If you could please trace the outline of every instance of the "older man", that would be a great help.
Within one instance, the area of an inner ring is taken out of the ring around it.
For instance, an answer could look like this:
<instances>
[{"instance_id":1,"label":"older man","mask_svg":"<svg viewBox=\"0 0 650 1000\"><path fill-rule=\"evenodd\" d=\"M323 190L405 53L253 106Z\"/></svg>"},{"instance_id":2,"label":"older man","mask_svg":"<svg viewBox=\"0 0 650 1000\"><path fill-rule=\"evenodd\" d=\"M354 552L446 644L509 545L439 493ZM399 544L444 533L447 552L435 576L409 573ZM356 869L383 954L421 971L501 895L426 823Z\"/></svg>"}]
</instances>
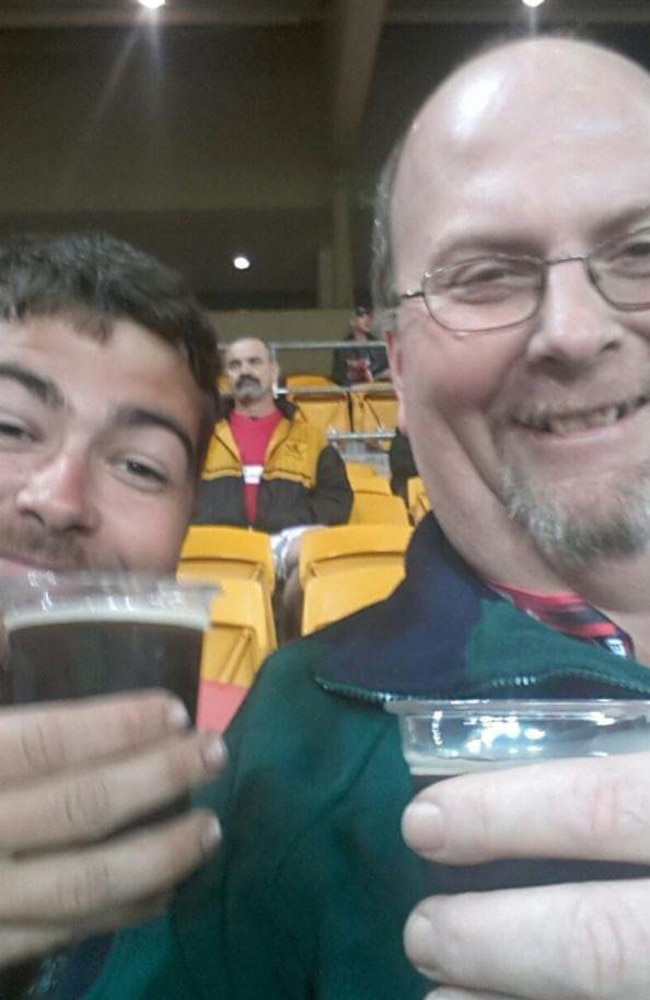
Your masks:
<instances>
[{"instance_id":1,"label":"older man","mask_svg":"<svg viewBox=\"0 0 650 1000\"><path fill-rule=\"evenodd\" d=\"M519 669L530 680L529 694L647 696L650 688L650 466L648 459L650 425L650 79L639 68L607 51L570 41L545 39L507 46L470 63L450 78L419 113L392 168L389 222L393 266L384 261L384 293L398 307L399 331L391 344L395 377L416 458L446 535L477 579L512 602L500 612L504 648L516 634L515 609L535 614L548 622L519 640ZM526 890L429 902L419 909L407 928L407 944L413 960L445 985L440 998L644 998L650 996L650 881ZM516 773L433 788L408 811L404 827L411 842L437 861L544 855L650 862L649 756L539 770L533 795L525 795L521 785L534 777ZM567 595L595 624L579 641L562 639L563 624L553 612ZM492 660L482 683L483 691L503 679L508 651ZM547 650L533 649L536 630Z\"/></svg>"}]
</instances>

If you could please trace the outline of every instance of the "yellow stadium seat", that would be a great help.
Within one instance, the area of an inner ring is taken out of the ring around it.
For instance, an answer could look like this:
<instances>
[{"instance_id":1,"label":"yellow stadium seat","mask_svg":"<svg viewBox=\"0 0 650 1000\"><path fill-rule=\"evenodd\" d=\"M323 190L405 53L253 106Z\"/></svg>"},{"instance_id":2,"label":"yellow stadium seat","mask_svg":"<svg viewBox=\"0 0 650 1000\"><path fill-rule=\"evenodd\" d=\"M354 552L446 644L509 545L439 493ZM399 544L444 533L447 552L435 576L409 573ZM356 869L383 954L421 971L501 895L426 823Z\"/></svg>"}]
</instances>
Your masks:
<instances>
[{"instance_id":1,"label":"yellow stadium seat","mask_svg":"<svg viewBox=\"0 0 650 1000\"><path fill-rule=\"evenodd\" d=\"M351 424L348 395L345 391L338 389L327 391L325 386L322 392L306 387L302 393L299 388L287 393L287 399L296 406L302 418L318 426L326 433L351 433Z\"/></svg>"},{"instance_id":2,"label":"yellow stadium seat","mask_svg":"<svg viewBox=\"0 0 650 1000\"><path fill-rule=\"evenodd\" d=\"M321 386L336 387L336 383L331 379L321 374L309 373L295 373L286 376L285 383L287 388L300 387L317 387Z\"/></svg>"},{"instance_id":3,"label":"yellow stadium seat","mask_svg":"<svg viewBox=\"0 0 650 1000\"><path fill-rule=\"evenodd\" d=\"M271 594L275 586L275 571L270 538L266 533L243 528L221 525L193 525L189 529L184 541L179 564L179 576L192 577L216 577L229 576L250 577L264 581Z\"/></svg>"},{"instance_id":4,"label":"yellow stadium seat","mask_svg":"<svg viewBox=\"0 0 650 1000\"><path fill-rule=\"evenodd\" d=\"M372 462L357 461L351 460L346 460L345 465L348 478L362 479L378 475L376 467Z\"/></svg>"},{"instance_id":5,"label":"yellow stadium seat","mask_svg":"<svg viewBox=\"0 0 650 1000\"><path fill-rule=\"evenodd\" d=\"M223 584L224 580L234 577L255 579L262 583L264 590L264 599L268 630L275 638L275 629L272 600L275 583L275 570L270 538L266 533L243 528L221 525L193 525L189 529L184 542L176 574L181 578L203 578L216 580Z\"/></svg>"},{"instance_id":6,"label":"yellow stadium seat","mask_svg":"<svg viewBox=\"0 0 650 1000\"><path fill-rule=\"evenodd\" d=\"M431 504L421 477L412 477L407 480L407 489L408 511L413 524L417 525L422 518L431 510Z\"/></svg>"},{"instance_id":7,"label":"yellow stadium seat","mask_svg":"<svg viewBox=\"0 0 650 1000\"><path fill-rule=\"evenodd\" d=\"M397 565L392 565L359 567L310 579L305 589L303 611L302 634L305 635L362 608L385 598L394 590L404 576L404 567Z\"/></svg>"},{"instance_id":8,"label":"yellow stadium seat","mask_svg":"<svg viewBox=\"0 0 650 1000\"><path fill-rule=\"evenodd\" d=\"M349 524L386 524L409 525L409 518L406 506L401 498L392 494L387 495L358 492L354 492L353 503L349 520Z\"/></svg>"},{"instance_id":9,"label":"yellow stadium seat","mask_svg":"<svg viewBox=\"0 0 650 1000\"><path fill-rule=\"evenodd\" d=\"M410 525L376 525L372 524L348 525L328 527L304 534L301 539L300 558L300 579L304 589L311 577L328 575L352 568L367 567L371 566L378 569L387 565L402 568L406 549L410 540L412 532Z\"/></svg>"},{"instance_id":10,"label":"yellow stadium seat","mask_svg":"<svg viewBox=\"0 0 650 1000\"><path fill-rule=\"evenodd\" d=\"M211 625L204 639L201 663L201 682L197 720L199 728L224 729L245 697L264 659L276 648L275 631L270 632L267 616L265 587L259 580L230 577L223 579L221 592L213 599L211 610Z\"/></svg>"},{"instance_id":11,"label":"yellow stadium seat","mask_svg":"<svg viewBox=\"0 0 650 1000\"><path fill-rule=\"evenodd\" d=\"M379 383L374 387L355 388L351 395L352 417L352 425L355 432L369 434L387 431L394 432L397 425L398 402L395 392L391 384L387 383ZM390 440L378 440L375 446L387 451L390 445ZM369 443L373 441L370 437Z\"/></svg>"},{"instance_id":12,"label":"yellow stadium seat","mask_svg":"<svg viewBox=\"0 0 650 1000\"><path fill-rule=\"evenodd\" d=\"M383 495L388 496L392 495L389 482L387 478L381 475L365 476L350 479L350 484L356 494L362 493L366 494Z\"/></svg>"}]
</instances>

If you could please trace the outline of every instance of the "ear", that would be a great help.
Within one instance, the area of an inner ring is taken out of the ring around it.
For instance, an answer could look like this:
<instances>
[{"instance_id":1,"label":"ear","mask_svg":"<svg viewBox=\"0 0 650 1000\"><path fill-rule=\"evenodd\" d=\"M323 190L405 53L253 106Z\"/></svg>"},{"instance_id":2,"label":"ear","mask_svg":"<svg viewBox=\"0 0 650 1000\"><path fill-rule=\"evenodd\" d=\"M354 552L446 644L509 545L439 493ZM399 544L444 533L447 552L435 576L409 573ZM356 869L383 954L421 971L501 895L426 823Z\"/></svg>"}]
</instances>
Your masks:
<instances>
[{"instance_id":1,"label":"ear","mask_svg":"<svg viewBox=\"0 0 650 1000\"><path fill-rule=\"evenodd\" d=\"M402 355L403 345L398 331L387 331L385 335L388 356L391 373L391 378L398 402L397 424L400 430L406 435L407 429L406 419L404 411L403 388L402 365Z\"/></svg>"}]
</instances>

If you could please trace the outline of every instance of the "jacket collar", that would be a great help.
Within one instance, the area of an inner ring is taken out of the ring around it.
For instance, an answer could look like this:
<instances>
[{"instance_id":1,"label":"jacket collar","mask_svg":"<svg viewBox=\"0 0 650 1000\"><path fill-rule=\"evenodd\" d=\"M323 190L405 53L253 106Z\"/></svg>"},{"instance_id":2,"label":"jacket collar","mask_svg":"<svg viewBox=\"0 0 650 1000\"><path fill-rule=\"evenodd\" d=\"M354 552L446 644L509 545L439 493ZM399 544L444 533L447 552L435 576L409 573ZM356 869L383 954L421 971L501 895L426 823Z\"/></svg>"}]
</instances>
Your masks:
<instances>
[{"instance_id":1,"label":"jacket collar","mask_svg":"<svg viewBox=\"0 0 650 1000\"><path fill-rule=\"evenodd\" d=\"M276 407L286 419L291 420L294 418L297 412L297 407L285 398L277 396L274 401ZM221 420L227 421L234 409L234 402L232 397L223 399L222 410L222 415Z\"/></svg>"},{"instance_id":2,"label":"jacket collar","mask_svg":"<svg viewBox=\"0 0 650 1000\"><path fill-rule=\"evenodd\" d=\"M521 612L479 579L448 542L432 515L425 517L415 531L406 557L406 578L387 600L362 610L314 635L326 647L314 672L317 681L328 689L364 700L381 701L407 697L433 698L497 696L581 697L587 694L603 697L635 697L650 695L650 670L632 660L623 659L599 647L564 635Z\"/></svg>"}]
</instances>

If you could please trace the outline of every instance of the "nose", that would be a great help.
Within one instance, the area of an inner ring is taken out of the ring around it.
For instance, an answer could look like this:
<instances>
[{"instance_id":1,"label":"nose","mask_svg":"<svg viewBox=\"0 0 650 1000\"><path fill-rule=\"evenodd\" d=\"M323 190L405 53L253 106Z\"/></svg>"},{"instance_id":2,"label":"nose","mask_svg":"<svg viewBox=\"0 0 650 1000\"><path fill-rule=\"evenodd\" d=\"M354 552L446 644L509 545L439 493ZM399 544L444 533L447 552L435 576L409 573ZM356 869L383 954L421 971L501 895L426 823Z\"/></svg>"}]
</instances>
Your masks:
<instances>
[{"instance_id":1,"label":"nose","mask_svg":"<svg viewBox=\"0 0 650 1000\"><path fill-rule=\"evenodd\" d=\"M48 457L31 470L16 496L16 506L20 513L33 516L51 530L62 532L74 531L87 533L97 526L98 513L92 498L92 488L87 456L76 454L68 450L61 449L55 454Z\"/></svg>"},{"instance_id":2,"label":"nose","mask_svg":"<svg viewBox=\"0 0 650 1000\"><path fill-rule=\"evenodd\" d=\"M544 300L534 320L534 331L528 343L528 359L560 372L572 372L595 365L605 353L620 349L624 330L616 312L603 298L591 282L581 260L563 260L548 269Z\"/></svg>"}]
</instances>

